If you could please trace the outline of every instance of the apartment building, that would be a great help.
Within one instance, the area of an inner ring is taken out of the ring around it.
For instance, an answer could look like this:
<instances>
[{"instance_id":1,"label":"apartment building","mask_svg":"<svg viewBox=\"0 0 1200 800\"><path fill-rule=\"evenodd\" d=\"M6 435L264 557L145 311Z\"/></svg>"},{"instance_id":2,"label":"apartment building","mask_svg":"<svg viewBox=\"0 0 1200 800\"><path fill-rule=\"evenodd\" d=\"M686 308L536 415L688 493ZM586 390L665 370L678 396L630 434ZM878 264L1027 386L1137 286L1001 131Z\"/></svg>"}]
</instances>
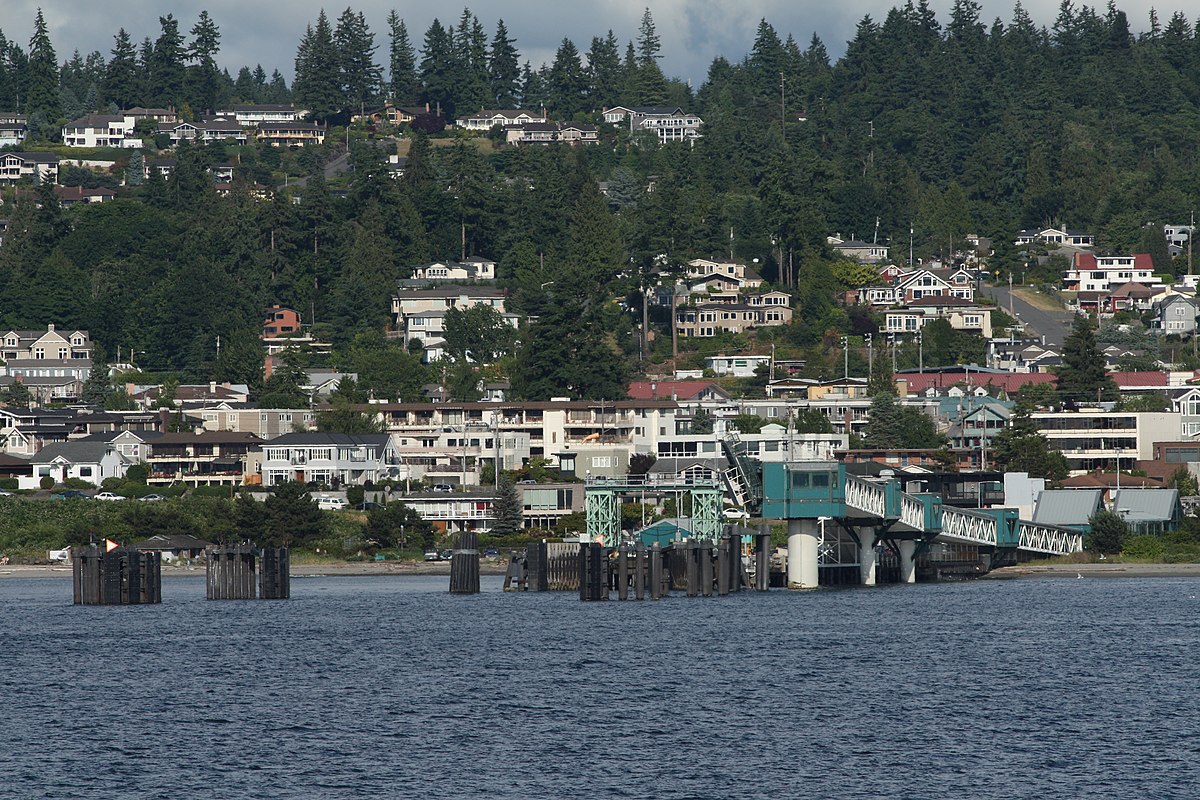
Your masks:
<instances>
[{"instance_id":1,"label":"apartment building","mask_svg":"<svg viewBox=\"0 0 1200 800\"><path fill-rule=\"evenodd\" d=\"M1124 469L1132 469L1138 460L1149 460L1154 457L1153 446L1155 442L1177 440L1181 433L1182 415L1176 412L1128 412L1086 408L1078 410L1034 412L1031 418L1052 446L1064 454L1073 475L1082 474L1098 469L1110 469L1117 465Z\"/></svg>"}]
</instances>

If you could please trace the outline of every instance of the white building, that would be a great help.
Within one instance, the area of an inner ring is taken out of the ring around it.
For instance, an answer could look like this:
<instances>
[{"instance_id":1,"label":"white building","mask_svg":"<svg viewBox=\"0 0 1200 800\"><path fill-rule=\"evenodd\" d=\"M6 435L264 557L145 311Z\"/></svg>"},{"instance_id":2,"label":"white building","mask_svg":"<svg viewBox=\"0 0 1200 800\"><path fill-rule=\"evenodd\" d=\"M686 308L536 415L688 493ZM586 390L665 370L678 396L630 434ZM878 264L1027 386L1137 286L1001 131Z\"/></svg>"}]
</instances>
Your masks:
<instances>
[{"instance_id":1,"label":"white building","mask_svg":"<svg viewBox=\"0 0 1200 800\"><path fill-rule=\"evenodd\" d=\"M755 377L759 368L770 365L771 355L750 355L728 356L722 354L717 356L710 356L705 358L705 368L712 371L717 376L730 376L742 378L750 378Z\"/></svg>"},{"instance_id":2,"label":"white building","mask_svg":"<svg viewBox=\"0 0 1200 800\"><path fill-rule=\"evenodd\" d=\"M1063 453L1073 474L1083 474L1096 469L1110 468L1119 463L1123 469L1132 469L1136 460L1152 460L1154 442L1177 440L1181 434L1182 418L1178 412L1131 412L1082 409L1073 411L1056 411L1034 412L1031 419L1053 447Z\"/></svg>"},{"instance_id":3,"label":"white building","mask_svg":"<svg viewBox=\"0 0 1200 800\"><path fill-rule=\"evenodd\" d=\"M0 154L0 181L13 182L28 180L35 183L50 182L57 182L59 159L54 153L7 152Z\"/></svg>"},{"instance_id":4,"label":"white building","mask_svg":"<svg viewBox=\"0 0 1200 800\"><path fill-rule=\"evenodd\" d=\"M486 132L496 127L504 127L536 123L547 123L547 116L545 110L539 112L516 109L502 109L500 110L482 110L476 113L466 115L456 121L456 125L461 128L472 131Z\"/></svg>"},{"instance_id":5,"label":"white building","mask_svg":"<svg viewBox=\"0 0 1200 800\"><path fill-rule=\"evenodd\" d=\"M1164 283L1154 272L1153 262L1149 254L1119 255L1098 255L1088 252L1075 253L1073 265L1064 275L1063 287L1065 291L1106 293L1127 283L1137 283L1146 286L1160 286Z\"/></svg>"},{"instance_id":6,"label":"white building","mask_svg":"<svg viewBox=\"0 0 1200 800\"><path fill-rule=\"evenodd\" d=\"M137 148L142 146L142 140L134 133L135 119L131 116L95 114L90 114L65 124L62 130L62 140L67 147L96 148Z\"/></svg>"},{"instance_id":7,"label":"white building","mask_svg":"<svg viewBox=\"0 0 1200 800\"><path fill-rule=\"evenodd\" d=\"M289 105L269 104L234 104L224 110L218 111L217 116L235 119L240 126L248 128L256 127L262 123L290 123L302 120L308 112Z\"/></svg>"},{"instance_id":8,"label":"white building","mask_svg":"<svg viewBox=\"0 0 1200 800\"><path fill-rule=\"evenodd\" d=\"M354 435L318 432L284 434L263 444L262 471L264 486L271 486L288 481L315 482L327 484L358 485L382 480L393 475L389 470L400 463L390 436L383 434Z\"/></svg>"},{"instance_id":9,"label":"white building","mask_svg":"<svg viewBox=\"0 0 1200 800\"><path fill-rule=\"evenodd\" d=\"M26 138L28 133L26 119L24 115L5 112L0 112L0 147L11 146L20 146Z\"/></svg>"}]
</instances>

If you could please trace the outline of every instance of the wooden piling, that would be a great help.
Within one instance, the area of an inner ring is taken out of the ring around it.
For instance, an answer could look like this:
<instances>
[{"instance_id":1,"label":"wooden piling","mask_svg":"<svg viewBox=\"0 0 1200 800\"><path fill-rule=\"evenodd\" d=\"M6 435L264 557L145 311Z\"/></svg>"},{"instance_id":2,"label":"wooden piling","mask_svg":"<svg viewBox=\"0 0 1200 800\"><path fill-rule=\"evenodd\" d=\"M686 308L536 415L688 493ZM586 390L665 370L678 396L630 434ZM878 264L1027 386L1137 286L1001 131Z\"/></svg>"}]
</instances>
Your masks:
<instances>
[{"instance_id":1,"label":"wooden piling","mask_svg":"<svg viewBox=\"0 0 1200 800\"><path fill-rule=\"evenodd\" d=\"M595 601L608 599L607 553L600 543L581 543L579 547L578 565L579 573L579 587L580 599L584 601Z\"/></svg>"},{"instance_id":2,"label":"wooden piling","mask_svg":"<svg viewBox=\"0 0 1200 800\"><path fill-rule=\"evenodd\" d=\"M717 596L725 596L729 594L731 579L729 536L723 536L718 543L717 552Z\"/></svg>"},{"instance_id":3,"label":"wooden piling","mask_svg":"<svg viewBox=\"0 0 1200 800\"><path fill-rule=\"evenodd\" d=\"M639 542L635 545L634 556L634 598L637 600L644 600L646 591L647 553L644 543Z\"/></svg>"},{"instance_id":4,"label":"wooden piling","mask_svg":"<svg viewBox=\"0 0 1200 800\"><path fill-rule=\"evenodd\" d=\"M451 563L450 592L458 594L469 594L480 593L480 582L478 536L475 532L466 531L457 535L455 548L452 554Z\"/></svg>"},{"instance_id":5,"label":"wooden piling","mask_svg":"<svg viewBox=\"0 0 1200 800\"><path fill-rule=\"evenodd\" d=\"M623 601L628 599L629 593L629 549L627 544L622 544L618 547L617 568L617 587L618 599Z\"/></svg>"},{"instance_id":6,"label":"wooden piling","mask_svg":"<svg viewBox=\"0 0 1200 800\"><path fill-rule=\"evenodd\" d=\"M768 525L760 525L755 538L755 587L757 591L768 591L770 587L770 570L771 536Z\"/></svg>"},{"instance_id":7,"label":"wooden piling","mask_svg":"<svg viewBox=\"0 0 1200 800\"><path fill-rule=\"evenodd\" d=\"M159 553L148 553L122 547L107 551L94 544L86 548L72 548L73 603L81 605L117 605L150 604L161 602L161 563Z\"/></svg>"},{"instance_id":8,"label":"wooden piling","mask_svg":"<svg viewBox=\"0 0 1200 800\"><path fill-rule=\"evenodd\" d=\"M260 552L261 560L259 574L259 597L264 600L285 599L290 598L290 556L288 548L275 548L265 547Z\"/></svg>"},{"instance_id":9,"label":"wooden piling","mask_svg":"<svg viewBox=\"0 0 1200 800\"><path fill-rule=\"evenodd\" d=\"M548 546L546 540L527 545L526 552L526 570L527 590L537 592L544 592L549 590L549 571Z\"/></svg>"},{"instance_id":10,"label":"wooden piling","mask_svg":"<svg viewBox=\"0 0 1200 800\"><path fill-rule=\"evenodd\" d=\"M650 595L652 600L657 600L661 598L663 593L663 568L662 551L660 543L654 542L650 550Z\"/></svg>"},{"instance_id":11,"label":"wooden piling","mask_svg":"<svg viewBox=\"0 0 1200 800\"><path fill-rule=\"evenodd\" d=\"M698 547L700 582L701 594L706 597L712 597L714 589L714 578L713 545L708 542L701 542Z\"/></svg>"},{"instance_id":12,"label":"wooden piling","mask_svg":"<svg viewBox=\"0 0 1200 800\"><path fill-rule=\"evenodd\" d=\"M699 574L698 549L694 540L690 540L686 543L684 551L686 591L688 597L693 597L698 596L700 578Z\"/></svg>"}]
</instances>

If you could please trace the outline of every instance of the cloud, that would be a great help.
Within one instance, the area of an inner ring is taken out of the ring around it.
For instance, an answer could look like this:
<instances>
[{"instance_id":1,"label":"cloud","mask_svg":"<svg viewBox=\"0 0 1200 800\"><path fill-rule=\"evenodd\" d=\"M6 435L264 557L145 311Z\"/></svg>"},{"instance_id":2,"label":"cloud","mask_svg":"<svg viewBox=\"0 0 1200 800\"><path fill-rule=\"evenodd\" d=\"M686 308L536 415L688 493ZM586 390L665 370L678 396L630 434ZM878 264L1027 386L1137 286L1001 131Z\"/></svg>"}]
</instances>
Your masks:
<instances>
[{"instance_id":1,"label":"cloud","mask_svg":"<svg viewBox=\"0 0 1200 800\"><path fill-rule=\"evenodd\" d=\"M649 7L663 44L663 71L700 85L713 58L720 55L737 62L750 50L759 20L765 17L784 38L790 32L803 48L816 31L834 58L843 52L860 19L868 14L880 22L893 4L870 0L843 0L839 3L785 0L593 0L589 2L476 0L468 5L492 35L497 19L503 18L524 59L537 64L551 61L562 38L570 38L585 53L593 36L603 36L610 28L623 44L636 38L644 8ZM170 4L185 36L201 10L206 8L222 30L221 64L235 74L242 65L262 64L268 73L276 67L290 79L297 45L307 24L314 20L323 4L320 0L291 0L283 14L277 5L236 0L186 0ZM41 6L61 61L77 48L83 53L98 50L108 57L117 28L124 27L136 41L158 37L161 4L150 0L108 0L104 3L82 3L77 0L5 0L5 36L26 46L36 10ZM393 7L405 20L416 48L433 17L427 3L414 0L359 0L352 8L365 14L380 46L379 61L386 62L386 15ZM1059 0L1030 0L1024 4L1037 23L1049 26L1057 14ZM1151 2L1121 3L1135 31L1146 28ZM982 16L987 25L997 16L1006 21L1011 18L1012 3L984 2ZM943 24L948 18L951 0L936 0L932 4ZM450 7L441 18L443 25L456 23L462 8ZM341 6L327 6L327 14L336 18ZM1171 12L1163 11L1164 24Z\"/></svg>"}]
</instances>

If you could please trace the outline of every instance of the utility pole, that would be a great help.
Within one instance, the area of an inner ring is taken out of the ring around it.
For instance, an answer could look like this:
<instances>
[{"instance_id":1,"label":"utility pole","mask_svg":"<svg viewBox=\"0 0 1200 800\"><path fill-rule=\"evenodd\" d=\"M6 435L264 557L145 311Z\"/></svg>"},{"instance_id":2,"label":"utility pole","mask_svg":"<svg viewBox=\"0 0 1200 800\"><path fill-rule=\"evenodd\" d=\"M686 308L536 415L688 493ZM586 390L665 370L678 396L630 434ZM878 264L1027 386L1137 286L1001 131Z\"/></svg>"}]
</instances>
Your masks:
<instances>
[{"instance_id":1,"label":"utility pole","mask_svg":"<svg viewBox=\"0 0 1200 800\"><path fill-rule=\"evenodd\" d=\"M1192 255L1193 251L1192 242L1195 229L1194 220L1194 210L1190 214L1190 219L1188 235L1188 274L1190 277L1193 273L1192 266Z\"/></svg>"},{"instance_id":2,"label":"utility pole","mask_svg":"<svg viewBox=\"0 0 1200 800\"><path fill-rule=\"evenodd\" d=\"M841 336L840 340L844 355L844 379L848 385L849 372L848 369L848 336Z\"/></svg>"},{"instance_id":3,"label":"utility pole","mask_svg":"<svg viewBox=\"0 0 1200 800\"><path fill-rule=\"evenodd\" d=\"M785 99L785 86L784 73L780 72L781 108L781 133L783 141L786 145L786 122Z\"/></svg>"},{"instance_id":4,"label":"utility pole","mask_svg":"<svg viewBox=\"0 0 1200 800\"><path fill-rule=\"evenodd\" d=\"M923 375L923 332L918 330L917 338L919 353L919 373Z\"/></svg>"},{"instance_id":5,"label":"utility pole","mask_svg":"<svg viewBox=\"0 0 1200 800\"><path fill-rule=\"evenodd\" d=\"M873 375L873 333L865 333L864 337L868 352L868 381L870 381Z\"/></svg>"},{"instance_id":6,"label":"utility pole","mask_svg":"<svg viewBox=\"0 0 1200 800\"><path fill-rule=\"evenodd\" d=\"M1010 307L1010 317L1016 318L1013 306L1013 275L1010 269L1008 276Z\"/></svg>"}]
</instances>

